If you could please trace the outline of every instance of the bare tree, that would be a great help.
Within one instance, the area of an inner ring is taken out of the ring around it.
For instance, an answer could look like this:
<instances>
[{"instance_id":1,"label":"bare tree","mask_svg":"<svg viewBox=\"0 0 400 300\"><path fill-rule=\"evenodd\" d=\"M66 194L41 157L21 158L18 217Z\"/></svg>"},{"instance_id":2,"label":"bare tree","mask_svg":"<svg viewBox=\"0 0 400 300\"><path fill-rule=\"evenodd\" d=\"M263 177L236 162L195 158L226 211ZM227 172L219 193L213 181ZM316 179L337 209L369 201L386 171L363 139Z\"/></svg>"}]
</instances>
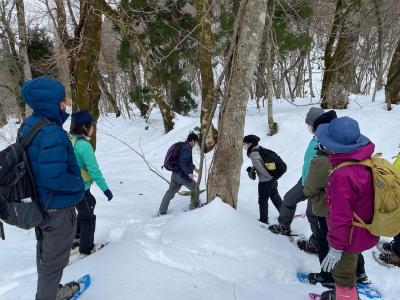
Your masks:
<instances>
[{"instance_id":1,"label":"bare tree","mask_svg":"<svg viewBox=\"0 0 400 300\"><path fill-rule=\"evenodd\" d=\"M266 17L267 0L244 0L240 2L240 7L236 17L235 30L237 34L233 34L232 41L234 50L230 64L230 71L227 75L223 101L221 106L218 139L213 162L208 181L208 201L211 201L217 197L219 197L225 202L236 208L240 181L240 171L243 160L242 147L242 142L244 131L244 125L246 106L248 100L251 81L257 62L260 49L261 39Z\"/></svg>"},{"instance_id":2,"label":"bare tree","mask_svg":"<svg viewBox=\"0 0 400 300\"><path fill-rule=\"evenodd\" d=\"M28 56L27 45L27 34L25 18L25 11L24 4L23 0L16 0L17 15L18 21L18 28L20 43L19 42L19 47L20 65L21 63L23 69L24 79L27 80L31 79L32 77L31 69Z\"/></svg>"},{"instance_id":3,"label":"bare tree","mask_svg":"<svg viewBox=\"0 0 400 300\"><path fill-rule=\"evenodd\" d=\"M399 69L400 63L400 39L399 39L394 53L392 57L387 78L387 82L385 92L386 101L388 106L388 109L391 110L391 104L400 104L400 67Z\"/></svg>"},{"instance_id":4,"label":"bare tree","mask_svg":"<svg viewBox=\"0 0 400 300\"><path fill-rule=\"evenodd\" d=\"M324 108L347 108L348 102L348 94L351 86L350 84L353 73L353 62L356 54L358 37L359 36L358 29L360 22L360 16L361 0L338 0L336 9L335 18L333 23L331 33L325 51L325 68L321 95L322 101L321 106ZM336 47L334 48L335 43Z\"/></svg>"},{"instance_id":5,"label":"bare tree","mask_svg":"<svg viewBox=\"0 0 400 300\"><path fill-rule=\"evenodd\" d=\"M207 127L207 121L209 118L215 101L218 101L214 97L214 80L212 66L212 61L213 37L211 28L212 22L210 11L210 5L208 0L195 0L195 4L197 13L196 20L197 18L199 40L198 47L198 53L200 70L201 80L201 92L202 98L200 122L201 126L202 137L206 139L206 152L210 151L215 146L218 133L212 124L209 132L205 132Z\"/></svg>"}]
</instances>

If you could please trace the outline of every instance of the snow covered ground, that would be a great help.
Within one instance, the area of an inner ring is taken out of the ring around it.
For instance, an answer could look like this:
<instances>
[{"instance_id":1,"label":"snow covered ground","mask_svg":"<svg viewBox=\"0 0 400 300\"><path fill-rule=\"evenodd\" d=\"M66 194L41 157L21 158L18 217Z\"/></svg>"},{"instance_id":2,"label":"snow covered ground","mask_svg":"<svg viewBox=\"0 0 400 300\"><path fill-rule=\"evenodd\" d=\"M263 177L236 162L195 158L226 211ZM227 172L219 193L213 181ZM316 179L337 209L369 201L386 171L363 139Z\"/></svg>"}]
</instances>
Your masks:
<instances>
[{"instance_id":1,"label":"snow covered ground","mask_svg":"<svg viewBox=\"0 0 400 300\"><path fill-rule=\"evenodd\" d=\"M149 171L145 163L127 147L106 134L111 134L127 142L136 149L142 148L147 160L160 169L166 151L173 142L184 139L192 128L198 125L198 117L177 117L175 129L167 135L163 134L162 121L159 114L153 113L149 125L140 119L126 120L109 117L100 119L97 156L104 174L115 196L111 202L107 202L103 194L95 186L92 190L97 199L96 213L97 217L96 242L100 243L110 241L109 245L97 253L66 268L64 273L63 282L75 279L86 273L90 273L93 281L91 288L82 296L82 300L126 300L130 299L151 300L202 299L307 300L309 292L322 292L325 288L296 283L295 276L297 271L319 271L318 257L301 252L285 236L277 236L260 227L258 221L257 184L248 178L245 169L250 162L243 152L244 159L238 209L234 210L218 200L200 209L189 212L183 212L189 201L188 197L177 196L171 203L168 215L156 218L151 217L157 210L168 184ZM294 106L284 101L275 104L275 120L279 123L280 131L278 135L269 138L266 133L266 114L264 110L259 111L251 101L248 107L245 134L255 133L261 137L261 144L279 153L288 164L288 171L279 182L281 197L300 178L303 155L311 136L304 122L305 115L310 106ZM36 281L35 264L35 237L33 231L24 231L6 225L6 241L0 241L0 300L34 299ZM376 143L376 152L382 152L389 160L398 153L400 108L396 107L390 112L384 111L383 94L379 95L380 102L371 103L370 97L353 97L349 110L337 112L339 116L348 115L358 120L363 133ZM387 300L400 300L400 268L387 269L377 264L369 251L365 253L367 272L374 285L379 288ZM309 236L310 231L306 219L295 218L292 230ZM277 211L270 204L270 222L276 223ZM305 202L298 206L298 213L305 212ZM11 132L7 127L0 132L4 136ZM6 145L3 139L0 143L0 150ZM309 104L306 99L295 104ZM211 161L211 153L207 158L207 164ZM170 173L163 171L164 176L169 177ZM198 161L198 150L194 159Z\"/></svg>"}]
</instances>

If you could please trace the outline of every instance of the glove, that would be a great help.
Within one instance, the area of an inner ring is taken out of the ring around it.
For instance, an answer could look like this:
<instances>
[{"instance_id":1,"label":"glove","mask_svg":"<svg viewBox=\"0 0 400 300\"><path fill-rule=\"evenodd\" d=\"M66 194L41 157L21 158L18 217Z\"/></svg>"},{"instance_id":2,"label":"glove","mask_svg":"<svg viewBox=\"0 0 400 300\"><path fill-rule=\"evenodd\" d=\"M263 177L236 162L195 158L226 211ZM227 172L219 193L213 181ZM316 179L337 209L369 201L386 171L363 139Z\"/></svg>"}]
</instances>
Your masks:
<instances>
[{"instance_id":1,"label":"glove","mask_svg":"<svg viewBox=\"0 0 400 300\"><path fill-rule=\"evenodd\" d=\"M340 260L342 256L343 251L342 250L338 250L331 247L327 255L321 264L321 267L323 271L327 272L331 272L336 265Z\"/></svg>"},{"instance_id":2,"label":"glove","mask_svg":"<svg viewBox=\"0 0 400 300\"><path fill-rule=\"evenodd\" d=\"M246 170L250 179L255 180L256 178L256 171L254 167L248 167Z\"/></svg>"},{"instance_id":3,"label":"glove","mask_svg":"<svg viewBox=\"0 0 400 300\"><path fill-rule=\"evenodd\" d=\"M102 193L104 193L104 195L108 198L108 202L109 201L113 199L113 195L111 191L108 189Z\"/></svg>"},{"instance_id":4,"label":"glove","mask_svg":"<svg viewBox=\"0 0 400 300\"><path fill-rule=\"evenodd\" d=\"M193 180L194 176L193 174L189 174L188 176L191 180L192 178Z\"/></svg>"}]
</instances>

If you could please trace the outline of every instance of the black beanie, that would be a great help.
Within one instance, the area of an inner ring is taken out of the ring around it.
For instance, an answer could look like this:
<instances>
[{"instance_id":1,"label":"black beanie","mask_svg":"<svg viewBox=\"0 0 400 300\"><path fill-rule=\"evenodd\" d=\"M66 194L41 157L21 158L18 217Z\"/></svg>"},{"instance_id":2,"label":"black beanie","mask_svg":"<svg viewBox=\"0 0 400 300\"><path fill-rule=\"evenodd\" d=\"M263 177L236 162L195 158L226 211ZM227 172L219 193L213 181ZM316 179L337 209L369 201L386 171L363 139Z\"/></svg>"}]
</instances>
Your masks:
<instances>
[{"instance_id":1,"label":"black beanie","mask_svg":"<svg viewBox=\"0 0 400 300\"><path fill-rule=\"evenodd\" d=\"M259 144L257 143L261 140L260 139L258 136L254 135L248 135L243 138L243 143L247 143L246 144L250 143L254 145Z\"/></svg>"},{"instance_id":2,"label":"black beanie","mask_svg":"<svg viewBox=\"0 0 400 300\"><path fill-rule=\"evenodd\" d=\"M187 138L188 143L190 141L194 141L199 142L199 138L198 135L192 132L192 133L189 134Z\"/></svg>"},{"instance_id":3,"label":"black beanie","mask_svg":"<svg viewBox=\"0 0 400 300\"><path fill-rule=\"evenodd\" d=\"M337 118L337 115L335 111L333 110L331 110L321 115L314 121L313 128L314 132L317 130L318 126L322 124L329 123L334 119Z\"/></svg>"}]
</instances>

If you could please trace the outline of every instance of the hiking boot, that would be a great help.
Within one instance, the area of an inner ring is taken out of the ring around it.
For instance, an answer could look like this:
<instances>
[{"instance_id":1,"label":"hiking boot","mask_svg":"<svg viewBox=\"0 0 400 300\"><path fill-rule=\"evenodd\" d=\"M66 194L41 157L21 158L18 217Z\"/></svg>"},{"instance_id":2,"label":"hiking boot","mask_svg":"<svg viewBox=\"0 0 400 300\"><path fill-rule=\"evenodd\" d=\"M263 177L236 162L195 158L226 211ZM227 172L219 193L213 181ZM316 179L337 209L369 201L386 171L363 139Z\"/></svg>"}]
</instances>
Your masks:
<instances>
[{"instance_id":1,"label":"hiking boot","mask_svg":"<svg viewBox=\"0 0 400 300\"><path fill-rule=\"evenodd\" d=\"M298 240L297 243L298 247L302 250L306 252L314 254L318 254L318 249L317 245L310 241L312 240L307 240L301 239L303 240Z\"/></svg>"},{"instance_id":2,"label":"hiking boot","mask_svg":"<svg viewBox=\"0 0 400 300\"><path fill-rule=\"evenodd\" d=\"M333 279L328 281L321 273L309 273L308 278L308 279L311 284L315 284L319 283L323 286L329 288L333 288L335 287L335 283Z\"/></svg>"},{"instance_id":3,"label":"hiking boot","mask_svg":"<svg viewBox=\"0 0 400 300\"><path fill-rule=\"evenodd\" d=\"M74 249L80 246L80 238L75 238L73 241L73 243L71 249Z\"/></svg>"},{"instance_id":4,"label":"hiking boot","mask_svg":"<svg viewBox=\"0 0 400 300\"><path fill-rule=\"evenodd\" d=\"M393 248L394 244L394 240L390 241L392 242L386 242L382 244L382 249L388 252L394 253L392 252L394 252Z\"/></svg>"},{"instance_id":5,"label":"hiking boot","mask_svg":"<svg viewBox=\"0 0 400 300\"><path fill-rule=\"evenodd\" d=\"M93 248L90 252L80 252L80 254L81 258L85 257L94 253L101 249L106 245L104 244L95 244Z\"/></svg>"},{"instance_id":6,"label":"hiking boot","mask_svg":"<svg viewBox=\"0 0 400 300\"><path fill-rule=\"evenodd\" d=\"M277 234L286 235L290 235L291 233L291 229L281 224L275 224L268 227L268 228L272 233Z\"/></svg>"},{"instance_id":7,"label":"hiking boot","mask_svg":"<svg viewBox=\"0 0 400 300\"><path fill-rule=\"evenodd\" d=\"M371 284L371 282L368 277L365 273L361 273L363 274L357 275L357 283L362 284Z\"/></svg>"},{"instance_id":8,"label":"hiking boot","mask_svg":"<svg viewBox=\"0 0 400 300\"><path fill-rule=\"evenodd\" d=\"M320 300L335 300L336 298L336 294L334 289L326 291L324 291L321 295Z\"/></svg>"},{"instance_id":9,"label":"hiking boot","mask_svg":"<svg viewBox=\"0 0 400 300\"><path fill-rule=\"evenodd\" d=\"M258 221L267 225L269 225L269 221L267 220L258 219Z\"/></svg>"},{"instance_id":10,"label":"hiking boot","mask_svg":"<svg viewBox=\"0 0 400 300\"><path fill-rule=\"evenodd\" d=\"M387 264L389 264L400 267L400 257L395 254L390 253L381 253L378 258Z\"/></svg>"},{"instance_id":11,"label":"hiking boot","mask_svg":"<svg viewBox=\"0 0 400 300\"><path fill-rule=\"evenodd\" d=\"M64 285L60 285L56 298L56 300L66 300L71 299L74 295L74 294L80 290L80 285L76 282L70 282Z\"/></svg>"}]
</instances>

